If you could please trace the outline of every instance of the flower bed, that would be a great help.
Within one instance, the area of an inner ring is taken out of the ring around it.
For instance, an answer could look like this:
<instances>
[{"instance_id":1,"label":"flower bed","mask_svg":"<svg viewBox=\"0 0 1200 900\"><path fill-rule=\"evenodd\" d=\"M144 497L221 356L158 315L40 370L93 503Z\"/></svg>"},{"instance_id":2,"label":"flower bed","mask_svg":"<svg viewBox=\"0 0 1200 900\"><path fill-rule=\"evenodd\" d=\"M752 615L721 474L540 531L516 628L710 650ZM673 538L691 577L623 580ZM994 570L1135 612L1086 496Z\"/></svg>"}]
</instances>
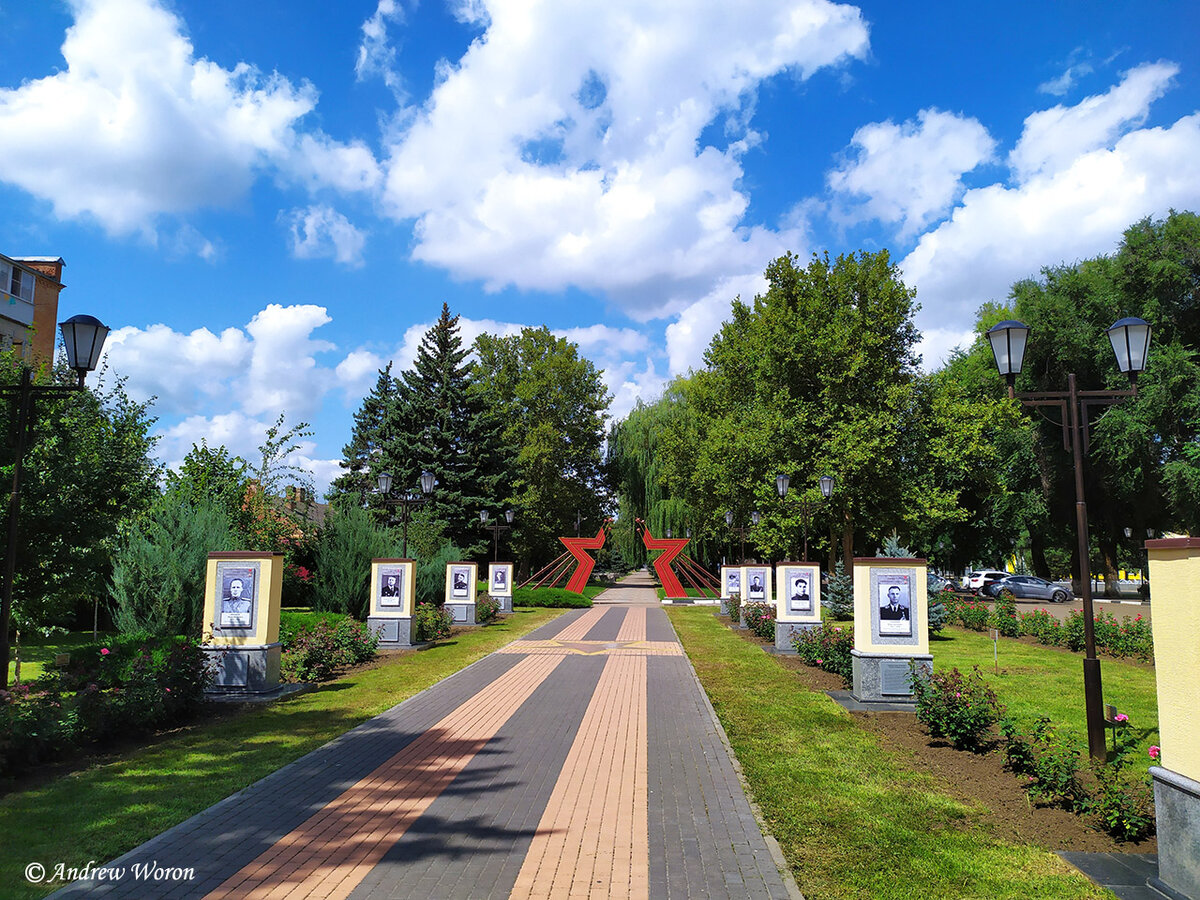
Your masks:
<instances>
[{"instance_id":1,"label":"flower bed","mask_svg":"<svg viewBox=\"0 0 1200 900\"><path fill-rule=\"evenodd\" d=\"M284 644L281 663L281 674L284 680L295 682L329 680L338 670L370 660L376 655L378 636L363 623L343 614L325 613L312 624L300 626Z\"/></svg>"},{"instance_id":2,"label":"flower bed","mask_svg":"<svg viewBox=\"0 0 1200 900\"><path fill-rule=\"evenodd\" d=\"M1119 622L1109 611L1094 615L1094 633L1097 649L1118 657L1130 657L1152 662L1154 651L1150 625L1140 614L1133 618L1125 617ZM1022 614L1018 617L1020 634L1033 636L1042 644L1062 647L1077 652L1083 650L1085 645L1084 630L1085 622L1082 611L1072 609L1063 623L1043 609Z\"/></svg>"},{"instance_id":3,"label":"flower bed","mask_svg":"<svg viewBox=\"0 0 1200 900\"><path fill-rule=\"evenodd\" d=\"M823 622L819 627L797 631L793 634L792 643L798 654L805 662L841 676L848 687L852 682L852 666L853 632L852 628Z\"/></svg>"},{"instance_id":4,"label":"flower bed","mask_svg":"<svg viewBox=\"0 0 1200 900\"><path fill-rule=\"evenodd\" d=\"M200 708L204 689L213 675L196 640L127 635L74 649L66 668L0 693L0 774L18 771L55 759L91 744L102 744L117 738L146 734L191 719Z\"/></svg>"}]
</instances>

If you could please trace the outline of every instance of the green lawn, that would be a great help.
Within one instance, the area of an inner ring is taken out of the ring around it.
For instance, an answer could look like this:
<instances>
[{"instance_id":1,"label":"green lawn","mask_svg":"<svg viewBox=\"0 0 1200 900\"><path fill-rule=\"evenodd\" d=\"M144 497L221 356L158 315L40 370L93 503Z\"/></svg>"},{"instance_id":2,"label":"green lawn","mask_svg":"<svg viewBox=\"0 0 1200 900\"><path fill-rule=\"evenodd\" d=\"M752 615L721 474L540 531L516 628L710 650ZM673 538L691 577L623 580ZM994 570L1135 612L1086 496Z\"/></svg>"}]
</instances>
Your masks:
<instances>
[{"instance_id":1,"label":"green lawn","mask_svg":"<svg viewBox=\"0 0 1200 900\"><path fill-rule=\"evenodd\" d=\"M704 593L696 588L688 587L684 589L686 596L698 599L715 600L719 600L719 590L715 589L711 589ZM665 590L661 585L656 588L659 601L666 601Z\"/></svg>"},{"instance_id":2,"label":"green lawn","mask_svg":"<svg viewBox=\"0 0 1200 900\"><path fill-rule=\"evenodd\" d=\"M55 885L40 889L26 883L21 873L28 862L63 862L68 866L107 861L250 784L344 732L561 614L561 610L520 610L500 624L461 633L422 652L398 656L377 668L359 671L293 699L194 726L137 751L129 752L27 790L17 790L0 799L0 893L4 898L41 897Z\"/></svg>"},{"instance_id":3,"label":"green lawn","mask_svg":"<svg viewBox=\"0 0 1200 900\"><path fill-rule=\"evenodd\" d=\"M987 634L951 626L929 643L936 670L956 667L965 672L976 665L1014 718L1028 725L1039 715L1046 715L1061 726L1061 732L1074 734L1081 752L1086 756L1087 743L1084 713L1082 655L1001 637L997 646L1000 674L994 675L993 642ZM1105 701L1130 717L1130 722L1121 739L1135 742L1139 764L1150 765L1147 753L1149 746L1159 743L1155 673L1151 667L1105 658L1101 662L1101 678Z\"/></svg>"},{"instance_id":4,"label":"green lawn","mask_svg":"<svg viewBox=\"0 0 1200 900\"><path fill-rule=\"evenodd\" d=\"M806 898L1111 898L1050 851L994 839L975 810L939 793L931 779L907 769L826 695L804 689L793 674L755 646L732 632L706 608L670 607L668 613L728 735L755 797Z\"/></svg>"},{"instance_id":5,"label":"green lawn","mask_svg":"<svg viewBox=\"0 0 1200 900\"><path fill-rule=\"evenodd\" d=\"M85 632L73 632L64 635L60 634L45 638L39 636L31 637L23 637L20 648L22 681L31 681L41 676L54 659L57 654L70 652L73 648L93 642L93 632L89 630ZM15 660L9 660L9 684L15 680ZM17 648L12 647L9 655L14 655ZM98 637L104 638L107 633L101 632Z\"/></svg>"}]
</instances>

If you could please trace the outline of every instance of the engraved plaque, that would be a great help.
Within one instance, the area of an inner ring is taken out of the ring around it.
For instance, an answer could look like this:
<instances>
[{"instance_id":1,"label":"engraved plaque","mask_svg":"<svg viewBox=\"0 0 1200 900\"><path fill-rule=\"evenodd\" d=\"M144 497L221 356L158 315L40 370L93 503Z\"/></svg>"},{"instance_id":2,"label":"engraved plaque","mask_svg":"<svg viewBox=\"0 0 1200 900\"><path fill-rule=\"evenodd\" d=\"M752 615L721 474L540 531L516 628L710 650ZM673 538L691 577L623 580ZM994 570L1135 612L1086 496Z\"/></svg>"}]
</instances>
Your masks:
<instances>
[{"instance_id":1,"label":"engraved plaque","mask_svg":"<svg viewBox=\"0 0 1200 900\"><path fill-rule=\"evenodd\" d=\"M909 662L900 660L881 660L879 666L881 686L880 690L881 694L912 696L912 688L909 682Z\"/></svg>"}]
</instances>

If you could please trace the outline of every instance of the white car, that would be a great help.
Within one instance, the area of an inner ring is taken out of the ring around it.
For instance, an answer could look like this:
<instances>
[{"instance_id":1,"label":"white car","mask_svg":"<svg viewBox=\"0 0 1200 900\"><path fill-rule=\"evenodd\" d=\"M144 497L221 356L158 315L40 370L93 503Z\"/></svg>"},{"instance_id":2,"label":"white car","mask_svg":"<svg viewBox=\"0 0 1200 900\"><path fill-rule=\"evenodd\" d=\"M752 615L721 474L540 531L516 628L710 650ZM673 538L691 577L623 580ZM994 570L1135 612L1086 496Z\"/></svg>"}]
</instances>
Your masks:
<instances>
[{"instance_id":1,"label":"white car","mask_svg":"<svg viewBox=\"0 0 1200 900\"><path fill-rule=\"evenodd\" d=\"M996 570L971 571L962 581L962 588L965 590L970 590L978 593L986 585L1008 577L1010 573Z\"/></svg>"}]
</instances>

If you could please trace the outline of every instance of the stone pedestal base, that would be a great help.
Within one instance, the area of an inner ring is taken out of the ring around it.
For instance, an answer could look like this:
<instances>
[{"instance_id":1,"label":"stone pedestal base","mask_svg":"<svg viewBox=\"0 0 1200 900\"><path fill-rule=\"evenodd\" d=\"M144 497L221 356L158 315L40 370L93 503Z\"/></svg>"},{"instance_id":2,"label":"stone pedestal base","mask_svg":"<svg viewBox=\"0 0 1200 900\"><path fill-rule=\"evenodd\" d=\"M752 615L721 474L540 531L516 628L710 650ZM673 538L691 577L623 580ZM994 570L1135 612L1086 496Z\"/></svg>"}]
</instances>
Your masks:
<instances>
[{"instance_id":1,"label":"stone pedestal base","mask_svg":"<svg viewBox=\"0 0 1200 900\"><path fill-rule=\"evenodd\" d=\"M723 616L729 616L729 601L725 598L720 598L719 614Z\"/></svg>"},{"instance_id":2,"label":"stone pedestal base","mask_svg":"<svg viewBox=\"0 0 1200 900\"><path fill-rule=\"evenodd\" d=\"M451 613L453 623L459 625L472 625L476 624L476 606L475 602L468 602L457 601L453 602L446 602L444 605L445 610Z\"/></svg>"},{"instance_id":3,"label":"stone pedestal base","mask_svg":"<svg viewBox=\"0 0 1200 900\"><path fill-rule=\"evenodd\" d=\"M1155 766L1149 769L1154 782L1158 848L1158 877L1149 881L1149 885L1170 897L1189 898L1200 898L1200 782L1164 768Z\"/></svg>"},{"instance_id":4,"label":"stone pedestal base","mask_svg":"<svg viewBox=\"0 0 1200 900\"><path fill-rule=\"evenodd\" d=\"M932 656L907 653L869 653L853 649L851 653L852 659L852 683L851 696L858 702L915 703L909 681L909 662L914 662L918 668L932 672Z\"/></svg>"},{"instance_id":5,"label":"stone pedestal base","mask_svg":"<svg viewBox=\"0 0 1200 900\"><path fill-rule=\"evenodd\" d=\"M367 622L368 628L378 636L378 648L385 649L407 648L414 646L416 625L413 617L378 616L369 616Z\"/></svg>"},{"instance_id":6,"label":"stone pedestal base","mask_svg":"<svg viewBox=\"0 0 1200 900\"><path fill-rule=\"evenodd\" d=\"M206 657L215 668L216 674L206 693L214 694L233 693L265 693L276 689L280 682L281 643L276 642L268 645L228 646L205 645L201 648Z\"/></svg>"},{"instance_id":7,"label":"stone pedestal base","mask_svg":"<svg viewBox=\"0 0 1200 900\"><path fill-rule=\"evenodd\" d=\"M499 605L498 613L503 614L511 614L513 611L513 597L511 596L492 597Z\"/></svg>"},{"instance_id":8,"label":"stone pedestal base","mask_svg":"<svg viewBox=\"0 0 1200 900\"><path fill-rule=\"evenodd\" d=\"M795 652L792 642L793 634L818 628L821 623L813 622L781 622L777 621L775 627L775 650L782 652Z\"/></svg>"},{"instance_id":9,"label":"stone pedestal base","mask_svg":"<svg viewBox=\"0 0 1200 900\"><path fill-rule=\"evenodd\" d=\"M745 605L739 605L739 614L737 626L742 629L747 629L748 627L745 616Z\"/></svg>"}]
</instances>

